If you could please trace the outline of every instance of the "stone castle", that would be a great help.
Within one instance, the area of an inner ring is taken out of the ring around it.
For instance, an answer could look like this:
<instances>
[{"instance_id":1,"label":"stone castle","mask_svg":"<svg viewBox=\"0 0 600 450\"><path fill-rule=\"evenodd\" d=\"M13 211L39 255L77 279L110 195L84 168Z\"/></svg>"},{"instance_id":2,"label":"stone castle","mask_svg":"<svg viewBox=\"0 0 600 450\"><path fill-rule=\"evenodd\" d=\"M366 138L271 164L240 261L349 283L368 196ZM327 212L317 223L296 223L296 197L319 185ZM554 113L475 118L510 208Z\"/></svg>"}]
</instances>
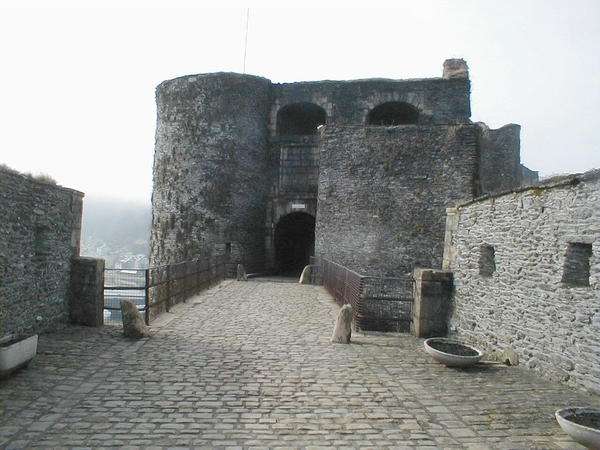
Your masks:
<instances>
[{"instance_id":1,"label":"stone castle","mask_svg":"<svg viewBox=\"0 0 600 450\"><path fill-rule=\"evenodd\" d=\"M466 62L454 59L445 61L441 78L400 80L378 79L274 84L265 78L229 73L191 75L164 82L157 87L157 120L154 177L151 265L168 264L214 254L228 253L232 264L242 263L248 271L291 272L300 270L314 253L324 255L353 269L379 276L409 275L415 266L441 268L446 208L461 200L512 188L537 179L537 174L520 165L520 126L512 124L495 131L470 120L470 84Z\"/></svg>"},{"instance_id":2,"label":"stone castle","mask_svg":"<svg viewBox=\"0 0 600 450\"><path fill-rule=\"evenodd\" d=\"M477 345L500 360L509 349L523 365L548 378L598 394L600 374L600 307L598 303L600 223L600 170L560 177L529 185L538 176L519 164L519 127L511 124L495 131L469 120L469 82L464 61L446 61L443 78L399 81L383 80L301 83L274 85L262 78L231 74L191 76L165 82L158 89L158 121L154 176L152 248L152 265L174 264L214 254L228 256L231 268L240 262L251 271L293 272L307 264L309 255L321 255L363 274L411 280L415 284L413 314L423 315L423 299L443 306L432 311L450 335ZM15 334L47 333L71 324L98 326L103 323L104 261L79 257L83 193L27 177L0 165L0 284L2 341ZM441 296L437 274L451 281L448 297ZM433 279L427 291L422 273Z\"/></svg>"}]
</instances>

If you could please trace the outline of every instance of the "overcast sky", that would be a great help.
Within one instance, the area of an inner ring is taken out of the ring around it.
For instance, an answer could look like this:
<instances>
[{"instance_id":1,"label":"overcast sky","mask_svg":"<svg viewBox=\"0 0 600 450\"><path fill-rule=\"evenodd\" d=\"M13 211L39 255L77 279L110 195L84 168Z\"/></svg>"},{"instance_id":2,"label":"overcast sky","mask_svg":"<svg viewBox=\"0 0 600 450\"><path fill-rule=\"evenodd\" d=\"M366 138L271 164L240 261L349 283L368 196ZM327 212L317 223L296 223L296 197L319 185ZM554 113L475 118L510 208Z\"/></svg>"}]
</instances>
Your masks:
<instances>
[{"instance_id":1,"label":"overcast sky","mask_svg":"<svg viewBox=\"0 0 600 450\"><path fill-rule=\"evenodd\" d=\"M440 77L445 58L464 58L468 63L472 85L472 120L485 122L493 129L509 123L521 124L521 163L543 175L581 172L600 165L600 1L594 0L373 0L366 2L330 1L229 1L146 0L58 1L0 0L0 162L20 171L50 174L61 185L84 192L150 200L156 112L155 89L162 81L190 74L217 72L244 72L259 75L276 82L359 79L377 77L396 79Z\"/></svg>"}]
</instances>

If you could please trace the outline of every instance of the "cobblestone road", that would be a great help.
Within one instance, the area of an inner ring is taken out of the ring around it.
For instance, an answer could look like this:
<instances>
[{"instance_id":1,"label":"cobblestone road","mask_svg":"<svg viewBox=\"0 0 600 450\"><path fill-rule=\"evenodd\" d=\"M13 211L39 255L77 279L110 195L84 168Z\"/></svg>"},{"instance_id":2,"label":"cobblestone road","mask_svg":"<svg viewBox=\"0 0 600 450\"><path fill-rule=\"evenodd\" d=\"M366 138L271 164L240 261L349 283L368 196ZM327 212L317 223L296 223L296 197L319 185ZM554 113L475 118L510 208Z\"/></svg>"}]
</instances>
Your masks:
<instances>
[{"instance_id":1,"label":"cobblestone road","mask_svg":"<svg viewBox=\"0 0 600 450\"><path fill-rule=\"evenodd\" d=\"M298 449L343 448L357 449L582 449L563 433L552 416L557 408L575 405L597 405L597 399L540 379L525 368L486 363L467 370L449 369L431 360L424 352L421 339L399 334L353 334L351 345L329 343L338 308L321 287L268 281L226 282L161 316L152 326L153 337L137 341L123 339L121 327L107 326L99 329L74 327L40 338L39 353L29 367L2 383L0 445L6 449L42 448L47 449L123 448L132 449L216 448L225 449L266 448Z\"/></svg>"}]
</instances>

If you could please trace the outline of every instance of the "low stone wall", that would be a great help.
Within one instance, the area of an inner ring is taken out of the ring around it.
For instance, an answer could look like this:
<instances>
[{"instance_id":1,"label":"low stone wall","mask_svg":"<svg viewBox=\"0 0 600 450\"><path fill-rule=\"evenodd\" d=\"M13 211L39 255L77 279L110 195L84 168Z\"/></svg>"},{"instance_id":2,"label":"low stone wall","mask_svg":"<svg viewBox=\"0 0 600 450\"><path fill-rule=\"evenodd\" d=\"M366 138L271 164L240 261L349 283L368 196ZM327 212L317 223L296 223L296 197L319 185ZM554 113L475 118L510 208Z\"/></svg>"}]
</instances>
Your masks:
<instances>
[{"instance_id":1,"label":"low stone wall","mask_svg":"<svg viewBox=\"0 0 600 450\"><path fill-rule=\"evenodd\" d=\"M42 333L53 331L67 325L69 317L68 298L72 258L79 255L83 193L34 179L0 166L0 263L1 335Z\"/></svg>"},{"instance_id":2,"label":"low stone wall","mask_svg":"<svg viewBox=\"0 0 600 450\"><path fill-rule=\"evenodd\" d=\"M549 378L597 393L600 389L600 305L598 298L600 271L599 257L600 215L598 200L599 171L557 178L527 189L481 199L459 206L448 214L444 266L454 273L455 292L450 327L455 337L476 344L493 355L501 355L508 346L515 350L521 363Z\"/></svg>"}]
</instances>

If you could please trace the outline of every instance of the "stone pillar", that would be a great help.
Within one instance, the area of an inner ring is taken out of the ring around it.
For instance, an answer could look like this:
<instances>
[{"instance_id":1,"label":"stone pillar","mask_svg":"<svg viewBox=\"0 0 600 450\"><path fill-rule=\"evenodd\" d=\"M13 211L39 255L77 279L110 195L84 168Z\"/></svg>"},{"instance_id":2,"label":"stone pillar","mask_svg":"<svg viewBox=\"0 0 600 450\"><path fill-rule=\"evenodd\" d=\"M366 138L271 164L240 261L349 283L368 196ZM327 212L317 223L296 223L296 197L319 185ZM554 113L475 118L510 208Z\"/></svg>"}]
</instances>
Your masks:
<instances>
[{"instance_id":1,"label":"stone pillar","mask_svg":"<svg viewBox=\"0 0 600 450\"><path fill-rule=\"evenodd\" d=\"M446 222L444 244L442 270L449 270L453 261L454 261L456 249L452 241L453 235L458 229L460 216L458 208L446 208Z\"/></svg>"},{"instance_id":2,"label":"stone pillar","mask_svg":"<svg viewBox=\"0 0 600 450\"><path fill-rule=\"evenodd\" d=\"M415 281L414 288L413 323L412 333L418 337L429 337L446 336L448 329L448 322L453 282L453 276L452 272L429 269L415 269L413 276Z\"/></svg>"},{"instance_id":3,"label":"stone pillar","mask_svg":"<svg viewBox=\"0 0 600 450\"><path fill-rule=\"evenodd\" d=\"M69 317L72 324L97 327L103 325L104 321L103 317L104 301L103 289L104 285L104 276L105 260L79 257L71 260L71 279L69 295Z\"/></svg>"},{"instance_id":4,"label":"stone pillar","mask_svg":"<svg viewBox=\"0 0 600 450\"><path fill-rule=\"evenodd\" d=\"M324 273L323 262L323 255L316 254L315 256L311 257L310 262L311 266L311 270L310 277L311 277L310 284L318 286L323 286Z\"/></svg>"}]
</instances>

